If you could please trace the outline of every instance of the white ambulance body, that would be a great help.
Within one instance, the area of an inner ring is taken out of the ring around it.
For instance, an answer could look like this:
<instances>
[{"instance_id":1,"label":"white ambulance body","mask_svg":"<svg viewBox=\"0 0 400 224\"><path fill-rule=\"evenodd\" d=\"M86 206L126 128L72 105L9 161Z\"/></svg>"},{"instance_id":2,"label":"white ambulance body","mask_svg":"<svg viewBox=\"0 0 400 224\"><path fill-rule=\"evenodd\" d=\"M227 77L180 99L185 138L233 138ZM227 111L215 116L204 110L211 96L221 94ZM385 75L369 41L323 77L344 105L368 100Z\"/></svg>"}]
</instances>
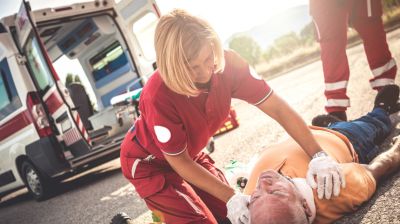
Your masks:
<instances>
[{"instance_id":1,"label":"white ambulance body","mask_svg":"<svg viewBox=\"0 0 400 224\"><path fill-rule=\"evenodd\" d=\"M75 4L62 7L31 11L28 2L23 2L19 13L0 19L0 30L0 195L21 187L26 186L35 198L39 200L46 198L52 190L54 181L59 180L98 164L106 162L119 156L119 146L126 132L133 123L135 116L134 109L126 110L111 105L111 99L121 94L141 88L145 77L153 73L155 58L153 44L153 36L156 23L160 15L155 0L123 0L116 3L110 0L103 0ZM79 64L90 86L84 86L74 83L66 87L57 74L64 73L59 69L68 69L72 63ZM92 91L95 99L89 100L88 91ZM93 110L94 103L98 107Z\"/></svg>"}]
</instances>

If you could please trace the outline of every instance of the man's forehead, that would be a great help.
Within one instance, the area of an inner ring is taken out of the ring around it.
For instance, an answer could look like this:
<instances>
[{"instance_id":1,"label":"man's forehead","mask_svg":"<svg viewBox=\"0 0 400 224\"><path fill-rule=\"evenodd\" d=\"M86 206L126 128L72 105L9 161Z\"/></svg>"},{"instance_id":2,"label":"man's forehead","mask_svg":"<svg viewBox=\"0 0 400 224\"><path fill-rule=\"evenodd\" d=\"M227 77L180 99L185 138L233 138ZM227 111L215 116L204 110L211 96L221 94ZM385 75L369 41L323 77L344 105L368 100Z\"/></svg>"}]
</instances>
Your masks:
<instances>
[{"instance_id":1,"label":"man's forehead","mask_svg":"<svg viewBox=\"0 0 400 224\"><path fill-rule=\"evenodd\" d=\"M254 203L250 204L249 209L249 211L250 209L252 224L254 219L258 221L253 223L267 223L272 220L278 219L282 219L283 216L291 214L292 206L294 206L294 204L293 203L289 203L287 200L283 200L283 198L273 197L259 197Z\"/></svg>"}]
</instances>

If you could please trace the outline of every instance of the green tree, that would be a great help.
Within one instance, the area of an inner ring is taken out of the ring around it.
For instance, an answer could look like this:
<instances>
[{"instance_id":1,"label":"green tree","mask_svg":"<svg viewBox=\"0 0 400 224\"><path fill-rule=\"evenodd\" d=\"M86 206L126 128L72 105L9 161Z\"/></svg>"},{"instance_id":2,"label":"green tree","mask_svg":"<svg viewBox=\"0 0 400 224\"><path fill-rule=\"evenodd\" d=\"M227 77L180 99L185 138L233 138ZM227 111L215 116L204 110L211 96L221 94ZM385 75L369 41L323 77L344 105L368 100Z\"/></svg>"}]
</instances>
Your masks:
<instances>
[{"instance_id":1,"label":"green tree","mask_svg":"<svg viewBox=\"0 0 400 224\"><path fill-rule=\"evenodd\" d=\"M291 32L278 38L274 41L274 45L276 49L281 53L279 54L286 54L290 53L300 46L302 46L302 42L298 35L294 32Z\"/></svg>"},{"instance_id":2,"label":"green tree","mask_svg":"<svg viewBox=\"0 0 400 224\"><path fill-rule=\"evenodd\" d=\"M382 3L384 11L391 11L395 9L395 8L400 6L400 0L385 0L383 1L382 2Z\"/></svg>"},{"instance_id":3,"label":"green tree","mask_svg":"<svg viewBox=\"0 0 400 224\"><path fill-rule=\"evenodd\" d=\"M262 56L265 61L268 62L273 59L276 58L280 57L281 55L278 49L273 46L271 46L265 51L264 52Z\"/></svg>"},{"instance_id":4,"label":"green tree","mask_svg":"<svg viewBox=\"0 0 400 224\"><path fill-rule=\"evenodd\" d=\"M80 77L77 75L75 75L74 80L74 82L81 83Z\"/></svg>"},{"instance_id":5,"label":"green tree","mask_svg":"<svg viewBox=\"0 0 400 224\"><path fill-rule=\"evenodd\" d=\"M72 73L68 73L66 77L66 80L65 85L68 86L74 82L74 75Z\"/></svg>"},{"instance_id":6,"label":"green tree","mask_svg":"<svg viewBox=\"0 0 400 224\"><path fill-rule=\"evenodd\" d=\"M244 58L249 64L253 66L257 64L259 61L261 55L261 51L260 47L256 41L252 38L248 36L242 35L238 36L235 36L229 43L229 48L233 49L234 50Z\"/></svg>"}]
</instances>

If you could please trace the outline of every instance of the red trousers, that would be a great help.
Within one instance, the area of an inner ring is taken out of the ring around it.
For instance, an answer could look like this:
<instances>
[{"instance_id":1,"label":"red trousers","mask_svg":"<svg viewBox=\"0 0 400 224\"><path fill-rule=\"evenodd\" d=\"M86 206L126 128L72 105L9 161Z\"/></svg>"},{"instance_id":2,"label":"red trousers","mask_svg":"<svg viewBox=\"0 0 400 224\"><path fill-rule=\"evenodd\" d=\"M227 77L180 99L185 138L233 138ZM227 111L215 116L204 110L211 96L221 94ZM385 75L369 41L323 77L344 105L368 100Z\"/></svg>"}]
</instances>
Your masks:
<instances>
[{"instance_id":1,"label":"red trousers","mask_svg":"<svg viewBox=\"0 0 400 224\"><path fill-rule=\"evenodd\" d=\"M386 39L386 34L384 30L381 17L382 15L382 6L380 0L310 0L310 13L313 18L316 30L317 37L321 48L321 57L325 82L325 95L327 99L327 103L325 108L327 112L344 111L350 106L350 101L346 93L349 77L349 66L346 51L348 22L359 34L363 41L364 47L369 65L373 76L369 81L372 88L378 90L383 86L394 83L397 70L396 64L390 53Z\"/></svg>"},{"instance_id":2,"label":"red trousers","mask_svg":"<svg viewBox=\"0 0 400 224\"><path fill-rule=\"evenodd\" d=\"M169 165L165 160L155 158L147 153L146 150L141 147L139 142L134 138L134 133L128 133L125 138L121 146L121 153L120 158L123 175L134 185L137 192L144 200L148 208L164 222L176 224L185 223L229 223L226 217L227 213L226 203L199 189L182 179ZM201 153L193 159L203 167L226 184L228 184L222 172L214 166L214 162L206 153Z\"/></svg>"}]
</instances>

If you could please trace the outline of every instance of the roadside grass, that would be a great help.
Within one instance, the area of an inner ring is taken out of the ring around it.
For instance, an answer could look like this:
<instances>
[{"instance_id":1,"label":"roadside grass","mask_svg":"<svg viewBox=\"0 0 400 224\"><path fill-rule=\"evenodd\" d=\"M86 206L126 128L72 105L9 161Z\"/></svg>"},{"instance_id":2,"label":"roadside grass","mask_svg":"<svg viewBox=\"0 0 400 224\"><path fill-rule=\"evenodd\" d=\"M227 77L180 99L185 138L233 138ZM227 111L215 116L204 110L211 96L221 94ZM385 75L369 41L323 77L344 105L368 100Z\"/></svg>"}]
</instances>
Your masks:
<instances>
[{"instance_id":1,"label":"roadside grass","mask_svg":"<svg viewBox=\"0 0 400 224\"><path fill-rule=\"evenodd\" d=\"M315 40L311 45L305 46L300 47L294 50L290 53L282 56L278 58L273 59L267 62L263 61L254 66L259 75L268 80L290 71L306 65L310 63L314 62L320 59L320 49L319 44ZM383 19L386 32L389 32L399 27L400 25L400 8L396 8L384 14ZM361 43L362 41L357 32L353 29L349 27L348 34L348 40L347 49L353 46Z\"/></svg>"},{"instance_id":2,"label":"roadside grass","mask_svg":"<svg viewBox=\"0 0 400 224\"><path fill-rule=\"evenodd\" d=\"M300 47L290 53L278 58L273 59L268 62L263 62L256 65L255 69L259 75L268 80L276 77L282 74L313 62L319 59L320 54L319 43L315 43L310 46Z\"/></svg>"}]
</instances>

